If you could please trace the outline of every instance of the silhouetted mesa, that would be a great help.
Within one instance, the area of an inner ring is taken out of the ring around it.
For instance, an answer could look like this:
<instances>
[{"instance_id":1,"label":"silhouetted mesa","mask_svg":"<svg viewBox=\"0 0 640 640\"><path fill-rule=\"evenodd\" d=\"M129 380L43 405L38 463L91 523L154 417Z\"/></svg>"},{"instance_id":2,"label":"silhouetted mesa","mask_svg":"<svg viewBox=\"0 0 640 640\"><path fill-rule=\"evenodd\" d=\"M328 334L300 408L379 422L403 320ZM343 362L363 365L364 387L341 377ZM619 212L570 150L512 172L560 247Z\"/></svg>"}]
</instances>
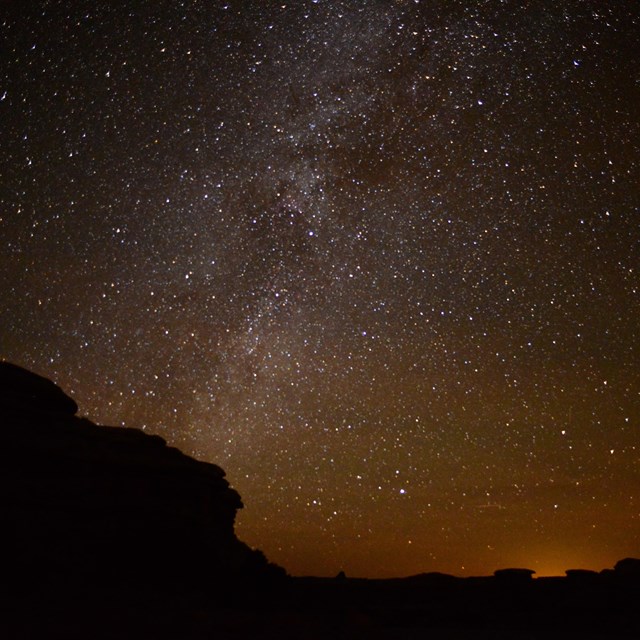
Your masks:
<instances>
[{"instance_id":1,"label":"silhouetted mesa","mask_svg":"<svg viewBox=\"0 0 640 640\"><path fill-rule=\"evenodd\" d=\"M2 562L5 580L12 584L54 583L152 583L226 584L259 579L284 572L268 564L262 553L253 550L236 538L234 531L235 512L243 506L239 494L230 487L220 466L195 460L170 447L161 437L146 435L140 430L96 425L86 419L76 417L77 404L52 382L10 363L0 361L0 439L1 495L6 534Z\"/></svg>"}]
</instances>

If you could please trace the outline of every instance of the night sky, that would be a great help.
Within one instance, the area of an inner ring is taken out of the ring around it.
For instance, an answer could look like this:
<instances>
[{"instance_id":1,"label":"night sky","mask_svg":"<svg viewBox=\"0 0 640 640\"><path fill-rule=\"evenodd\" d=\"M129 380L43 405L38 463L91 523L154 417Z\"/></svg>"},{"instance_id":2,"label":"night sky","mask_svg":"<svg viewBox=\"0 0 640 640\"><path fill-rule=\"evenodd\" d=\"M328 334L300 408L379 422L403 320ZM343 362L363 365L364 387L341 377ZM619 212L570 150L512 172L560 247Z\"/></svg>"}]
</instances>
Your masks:
<instances>
[{"instance_id":1,"label":"night sky","mask_svg":"<svg viewBox=\"0 0 640 640\"><path fill-rule=\"evenodd\" d=\"M55 380L94 422L145 428L189 454L221 465L246 505L238 516L237 535L295 574L389 576L441 571L460 575L487 574L500 567L523 566L551 575L573 567L601 569L640 550L640 3L630 0L511 1L341 0L84 2L6 0L0 3L0 356Z\"/></svg>"}]
</instances>

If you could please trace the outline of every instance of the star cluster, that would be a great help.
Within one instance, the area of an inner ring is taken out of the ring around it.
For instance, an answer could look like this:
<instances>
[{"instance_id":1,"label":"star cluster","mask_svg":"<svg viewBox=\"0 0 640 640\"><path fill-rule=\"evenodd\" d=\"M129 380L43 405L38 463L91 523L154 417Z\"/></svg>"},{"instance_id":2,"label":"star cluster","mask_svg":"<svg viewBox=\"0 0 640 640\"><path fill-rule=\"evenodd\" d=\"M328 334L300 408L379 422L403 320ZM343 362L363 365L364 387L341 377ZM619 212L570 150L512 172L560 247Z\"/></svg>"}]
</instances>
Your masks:
<instances>
[{"instance_id":1,"label":"star cluster","mask_svg":"<svg viewBox=\"0 0 640 640\"><path fill-rule=\"evenodd\" d=\"M245 501L237 533L293 573L387 576L438 570L463 575L519 564L550 574L573 566L601 568L640 551L640 355L639 66L640 7L630 0L549 2L389 0L171 1L102 3L74 0L1 4L0 149L0 356L52 378L75 397L84 413L97 422L146 428L192 455L221 464Z\"/></svg>"}]
</instances>

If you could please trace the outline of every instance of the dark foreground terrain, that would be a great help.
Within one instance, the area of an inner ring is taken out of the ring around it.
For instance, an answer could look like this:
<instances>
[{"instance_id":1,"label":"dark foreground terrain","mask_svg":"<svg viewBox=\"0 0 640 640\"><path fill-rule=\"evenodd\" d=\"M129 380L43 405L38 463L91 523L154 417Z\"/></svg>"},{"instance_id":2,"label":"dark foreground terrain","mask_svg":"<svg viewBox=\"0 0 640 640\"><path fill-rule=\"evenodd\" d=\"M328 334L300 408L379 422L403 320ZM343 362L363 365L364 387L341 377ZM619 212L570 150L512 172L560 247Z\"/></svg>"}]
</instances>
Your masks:
<instances>
[{"instance_id":1,"label":"dark foreground terrain","mask_svg":"<svg viewBox=\"0 0 640 640\"><path fill-rule=\"evenodd\" d=\"M594 638L640 638L640 560L626 559L605 572L569 571L566 578L532 579L530 570L500 570L493 577L460 579L436 573L395 580L293 578L235 537L234 518L242 503L219 467L194 460L167 445L162 439L136 430L99 426L76 416L77 404L51 382L8 363L0 363L0 492L3 534L0 561L0 638L86 639L325 638Z\"/></svg>"},{"instance_id":2,"label":"dark foreground terrain","mask_svg":"<svg viewBox=\"0 0 640 640\"><path fill-rule=\"evenodd\" d=\"M291 578L272 586L233 585L193 588L188 584L105 584L98 578L83 585L44 585L36 581L2 601L2 638L156 638L160 639L271 638L455 639L462 638L499 639L505 638L538 639L640 639L638 581L619 580L614 577L577 582L569 578L542 578L528 584L508 585L492 578L460 579L424 578L380 581Z\"/></svg>"}]
</instances>

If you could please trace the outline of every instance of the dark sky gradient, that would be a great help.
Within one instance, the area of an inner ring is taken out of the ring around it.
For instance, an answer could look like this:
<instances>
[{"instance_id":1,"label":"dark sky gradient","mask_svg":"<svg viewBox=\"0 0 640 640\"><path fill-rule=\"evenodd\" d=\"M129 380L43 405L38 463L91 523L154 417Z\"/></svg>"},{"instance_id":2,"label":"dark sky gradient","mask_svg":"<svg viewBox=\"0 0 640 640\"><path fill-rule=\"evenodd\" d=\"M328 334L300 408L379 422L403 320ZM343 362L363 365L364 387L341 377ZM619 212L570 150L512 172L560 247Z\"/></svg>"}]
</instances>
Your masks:
<instances>
[{"instance_id":1,"label":"dark sky gradient","mask_svg":"<svg viewBox=\"0 0 640 640\"><path fill-rule=\"evenodd\" d=\"M337 0L84 2L1 2L0 127L0 355L53 379L76 398L83 413L98 422L143 427L191 454L222 465L247 506L238 519L238 535L295 574L387 576L438 570L460 575L490 573L497 567L524 565L548 575L572 567L601 569L628 555L640 555L640 47L640 3L633 1L341 1Z\"/></svg>"}]
</instances>

